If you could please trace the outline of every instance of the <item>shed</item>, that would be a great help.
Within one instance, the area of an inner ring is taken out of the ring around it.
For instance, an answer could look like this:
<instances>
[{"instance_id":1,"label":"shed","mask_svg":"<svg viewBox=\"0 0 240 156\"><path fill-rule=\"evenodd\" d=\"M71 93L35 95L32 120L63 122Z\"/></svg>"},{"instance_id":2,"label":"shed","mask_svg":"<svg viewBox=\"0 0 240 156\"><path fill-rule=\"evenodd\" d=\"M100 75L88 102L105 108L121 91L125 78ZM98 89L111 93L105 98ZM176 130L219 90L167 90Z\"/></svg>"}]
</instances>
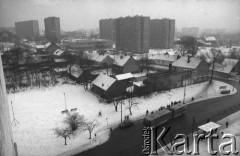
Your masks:
<instances>
[{"instance_id":1,"label":"shed","mask_svg":"<svg viewBox=\"0 0 240 156\"><path fill-rule=\"evenodd\" d=\"M114 99L115 98L124 96L124 95L126 91L126 86L122 83L121 82L116 80L116 79L104 74L99 74L99 76L95 79L92 82L92 91L99 96L104 99L108 101L110 101Z\"/></svg>"}]
</instances>

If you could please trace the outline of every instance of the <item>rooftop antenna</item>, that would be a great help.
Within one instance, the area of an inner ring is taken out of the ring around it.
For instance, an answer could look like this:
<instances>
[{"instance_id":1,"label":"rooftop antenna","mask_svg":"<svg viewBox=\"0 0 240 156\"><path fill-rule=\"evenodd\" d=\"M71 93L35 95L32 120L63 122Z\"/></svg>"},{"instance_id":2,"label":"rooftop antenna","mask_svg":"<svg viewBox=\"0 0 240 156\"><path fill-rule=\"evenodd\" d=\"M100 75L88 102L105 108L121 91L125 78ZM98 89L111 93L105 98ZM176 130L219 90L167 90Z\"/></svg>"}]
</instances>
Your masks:
<instances>
[{"instance_id":1,"label":"rooftop antenna","mask_svg":"<svg viewBox=\"0 0 240 156\"><path fill-rule=\"evenodd\" d=\"M13 122L16 128L16 123L18 123L20 122L16 120L15 115L13 108L12 102L11 100L11 105L12 109L13 119L12 124Z\"/></svg>"}]
</instances>

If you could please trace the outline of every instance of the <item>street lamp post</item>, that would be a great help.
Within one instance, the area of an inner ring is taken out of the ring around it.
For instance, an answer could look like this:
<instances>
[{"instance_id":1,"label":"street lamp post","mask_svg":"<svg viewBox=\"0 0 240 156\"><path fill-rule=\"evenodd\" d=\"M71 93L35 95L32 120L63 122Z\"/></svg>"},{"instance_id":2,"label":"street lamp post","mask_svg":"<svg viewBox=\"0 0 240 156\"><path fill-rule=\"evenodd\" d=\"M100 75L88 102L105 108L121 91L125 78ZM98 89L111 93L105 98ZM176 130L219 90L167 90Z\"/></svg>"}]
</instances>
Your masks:
<instances>
[{"instance_id":1,"label":"street lamp post","mask_svg":"<svg viewBox=\"0 0 240 156\"><path fill-rule=\"evenodd\" d=\"M183 104L185 104L185 100L186 92L186 85L184 88L184 93Z\"/></svg>"},{"instance_id":2,"label":"street lamp post","mask_svg":"<svg viewBox=\"0 0 240 156\"><path fill-rule=\"evenodd\" d=\"M106 118L107 126L108 129L108 118Z\"/></svg>"},{"instance_id":3,"label":"street lamp post","mask_svg":"<svg viewBox=\"0 0 240 156\"><path fill-rule=\"evenodd\" d=\"M65 92L63 92L64 94L65 106L65 110L67 110L66 101Z\"/></svg>"},{"instance_id":4,"label":"street lamp post","mask_svg":"<svg viewBox=\"0 0 240 156\"><path fill-rule=\"evenodd\" d=\"M124 103L123 104L124 101L119 102L121 103L121 124L122 122L122 106Z\"/></svg>"}]
</instances>

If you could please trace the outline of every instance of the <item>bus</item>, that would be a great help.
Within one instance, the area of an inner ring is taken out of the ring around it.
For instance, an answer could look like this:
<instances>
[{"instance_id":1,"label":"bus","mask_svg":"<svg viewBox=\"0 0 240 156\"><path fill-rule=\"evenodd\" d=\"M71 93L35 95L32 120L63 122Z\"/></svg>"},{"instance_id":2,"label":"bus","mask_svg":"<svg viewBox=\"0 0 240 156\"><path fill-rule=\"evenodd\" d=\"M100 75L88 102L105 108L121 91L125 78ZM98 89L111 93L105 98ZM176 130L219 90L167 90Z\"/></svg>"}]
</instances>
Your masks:
<instances>
[{"instance_id":1,"label":"bus","mask_svg":"<svg viewBox=\"0 0 240 156\"><path fill-rule=\"evenodd\" d=\"M184 114L186 110L186 105L182 104L177 104L175 105L174 105L167 109L163 109L159 111L152 114L146 116L143 121L143 125L149 127L154 126L158 126L167 122L170 120L175 118Z\"/></svg>"}]
</instances>

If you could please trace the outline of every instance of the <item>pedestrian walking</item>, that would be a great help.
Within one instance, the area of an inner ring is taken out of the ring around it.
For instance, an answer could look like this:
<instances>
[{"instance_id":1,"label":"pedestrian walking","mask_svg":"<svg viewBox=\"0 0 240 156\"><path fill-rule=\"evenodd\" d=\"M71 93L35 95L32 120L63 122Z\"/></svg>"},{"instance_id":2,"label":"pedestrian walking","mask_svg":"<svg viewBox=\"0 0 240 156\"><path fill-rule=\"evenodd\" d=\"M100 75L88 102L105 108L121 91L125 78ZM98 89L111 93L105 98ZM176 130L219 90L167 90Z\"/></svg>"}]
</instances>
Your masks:
<instances>
[{"instance_id":1,"label":"pedestrian walking","mask_svg":"<svg viewBox=\"0 0 240 156\"><path fill-rule=\"evenodd\" d=\"M227 120L226 125L226 127L227 129L229 124Z\"/></svg>"}]
</instances>

